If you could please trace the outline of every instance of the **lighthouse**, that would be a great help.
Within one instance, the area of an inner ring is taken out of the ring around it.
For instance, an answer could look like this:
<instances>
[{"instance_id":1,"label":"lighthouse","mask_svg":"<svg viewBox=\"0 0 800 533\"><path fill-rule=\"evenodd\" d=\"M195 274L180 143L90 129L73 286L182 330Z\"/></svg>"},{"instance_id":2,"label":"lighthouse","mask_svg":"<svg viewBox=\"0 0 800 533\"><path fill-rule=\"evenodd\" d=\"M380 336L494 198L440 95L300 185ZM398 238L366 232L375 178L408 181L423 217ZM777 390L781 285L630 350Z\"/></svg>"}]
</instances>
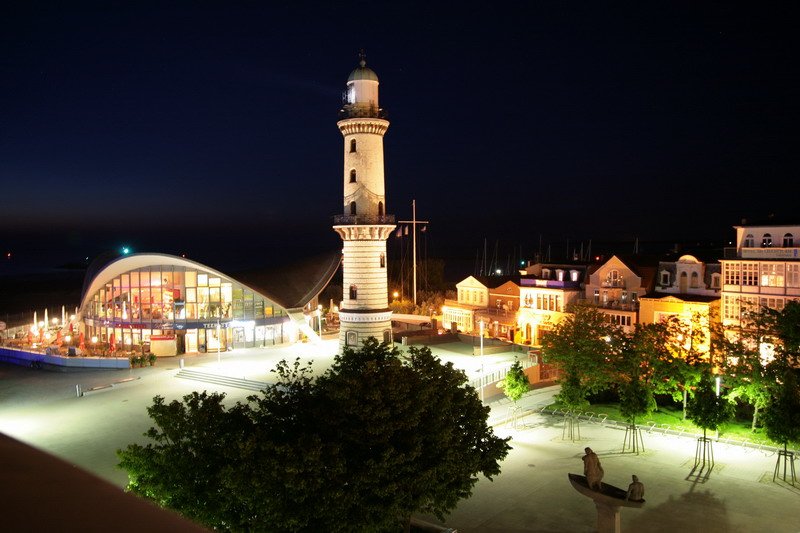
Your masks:
<instances>
[{"instance_id":1,"label":"lighthouse","mask_svg":"<svg viewBox=\"0 0 800 533\"><path fill-rule=\"evenodd\" d=\"M340 325L340 346L359 347L367 337L374 337L381 342L392 343L391 314L388 304L386 241L395 227L395 216L387 214L384 179L383 137L389 126L384 110L379 105L378 93L379 81L374 71L367 66L362 52L359 64L349 75L343 105L337 125L343 137L344 156L343 175L343 213L335 216L333 228L343 241L343 296L339 311Z\"/></svg>"}]
</instances>

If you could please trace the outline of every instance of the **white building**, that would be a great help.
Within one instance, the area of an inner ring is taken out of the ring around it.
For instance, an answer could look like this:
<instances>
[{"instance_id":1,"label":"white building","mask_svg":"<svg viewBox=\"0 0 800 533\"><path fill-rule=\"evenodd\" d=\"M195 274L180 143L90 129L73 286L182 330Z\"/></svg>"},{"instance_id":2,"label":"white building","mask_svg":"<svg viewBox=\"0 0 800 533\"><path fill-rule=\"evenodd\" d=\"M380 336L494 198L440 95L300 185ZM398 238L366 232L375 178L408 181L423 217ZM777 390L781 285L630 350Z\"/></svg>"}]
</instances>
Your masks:
<instances>
[{"instance_id":1,"label":"white building","mask_svg":"<svg viewBox=\"0 0 800 533\"><path fill-rule=\"evenodd\" d=\"M744 313L765 307L777 310L782 310L787 301L800 300L800 224L747 224L744 220L742 225L736 226L736 248L726 249L725 258L721 260L722 266L722 318L724 327L740 326Z\"/></svg>"}]
</instances>

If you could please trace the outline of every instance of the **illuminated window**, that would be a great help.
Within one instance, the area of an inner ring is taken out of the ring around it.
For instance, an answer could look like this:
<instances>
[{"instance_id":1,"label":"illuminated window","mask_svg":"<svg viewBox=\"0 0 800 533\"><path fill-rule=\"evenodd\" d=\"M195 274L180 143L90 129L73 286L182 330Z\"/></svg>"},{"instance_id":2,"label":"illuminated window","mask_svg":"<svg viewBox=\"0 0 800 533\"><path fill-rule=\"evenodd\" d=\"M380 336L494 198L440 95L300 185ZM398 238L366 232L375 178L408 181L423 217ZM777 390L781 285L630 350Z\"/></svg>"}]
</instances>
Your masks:
<instances>
[{"instance_id":1,"label":"illuminated window","mask_svg":"<svg viewBox=\"0 0 800 533\"><path fill-rule=\"evenodd\" d=\"M742 281L742 285L749 286L758 286L759 267L758 263L741 263Z\"/></svg>"},{"instance_id":2,"label":"illuminated window","mask_svg":"<svg viewBox=\"0 0 800 533\"><path fill-rule=\"evenodd\" d=\"M560 281L564 281L564 270L558 269L556 271L557 280Z\"/></svg>"},{"instance_id":3,"label":"illuminated window","mask_svg":"<svg viewBox=\"0 0 800 533\"><path fill-rule=\"evenodd\" d=\"M752 234L748 234L745 238L744 244L743 246L747 248L750 248L755 246L755 242L754 237Z\"/></svg>"},{"instance_id":4,"label":"illuminated window","mask_svg":"<svg viewBox=\"0 0 800 533\"><path fill-rule=\"evenodd\" d=\"M355 153L356 151L356 140L354 139L353 138L350 142L350 151L351 153Z\"/></svg>"},{"instance_id":5,"label":"illuminated window","mask_svg":"<svg viewBox=\"0 0 800 533\"><path fill-rule=\"evenodd\" d=\"M794 243L793 234L791 233L786 233L783 238L783 247L787 248L790 247L794 247Z\"/></svg>"},{"instance_id":6,"label":"illuminated window","mask_svg":"<svg viewBox=\"0 0 800 533\"><path fill-rule=\"evenodd\" d=\"M600 294L598 289L595 289L594 292L593 299L595 304L599 303L599 298Z\"/></svg>"},{"instance_id":7,"label":"illuminated window","mask_svg":"<svg viewBox=\"0 0 800 533\"><path fill-rule=\"evenodd\" d=\"M723 263L723 271L724 281L726 285L740 285L741 280L740 277L740 263Z\"/></svg>"},{"instance_id":8,"label":"illuminated window","mask_svg":"<svg viewBox=\"0 0 800 533\"><path fill-rule=\"evenodd\" d=\"M786 283L788 287L800 287L800 264L787 264L786 267Z\"/></svg>"},{"instance_id":9,"label":"illuminated window","mask_svg":"<svg viewBox=\"0 0 800 533\"><path fill-rule=\"evenodd\" d=\"M356 300L357 298L357 286L355 285L351 285L349 289L349 295L351 300Z\"/></svg>"},{"instance_id":10,"label":"illuminated window","mask_svg":"<svg viewBox=\"0 0 800 533\"><path fill-rule=\"evenodd\" d=\"M576 282L578 281L579 277L579 271L575 270L571 270L570 273L571 281Z\"/></svg>"},{"instance_id":11,"label":"illuminated window","mask_svg":"<svg viewBox=\"0 0 800 533\"><path fill-rule=\"evenodd\" d=\"M353 168L350 172L350 177L349 181L350 183L354 183L357 181L356 176L356 170L354 169Z\"/></svg>"},{"instance_id":12,"label":"illuminated window","mask_svg":"<svg viewBox=\"0 0 800 533\"><path fill-rule=\"evenodd\" d=\"M784 263L762 263L761 268L761 286L776 287L784 287Z\"/></svg>"},{"instance_id":13,"label":"illuminated window","mask_svg":"<svg viewBox=\"0 0 800 533\"><path fill-rule=\"evenodd\" d=\"M763 236L762 241L762 248L765 247L771 247L772 245L772 238L771 234L767 233L766 232Z\"/></svg>"}]
</instances>

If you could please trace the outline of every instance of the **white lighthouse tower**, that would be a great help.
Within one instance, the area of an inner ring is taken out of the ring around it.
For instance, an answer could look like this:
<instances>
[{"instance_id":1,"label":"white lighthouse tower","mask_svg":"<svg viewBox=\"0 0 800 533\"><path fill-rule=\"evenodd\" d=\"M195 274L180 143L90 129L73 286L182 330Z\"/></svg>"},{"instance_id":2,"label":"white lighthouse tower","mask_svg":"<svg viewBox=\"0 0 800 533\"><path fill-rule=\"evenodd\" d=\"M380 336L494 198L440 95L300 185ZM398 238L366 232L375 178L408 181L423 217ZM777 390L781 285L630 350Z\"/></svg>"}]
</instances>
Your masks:
<instances>
[{"instance_id":1,"label":"white lighthouse tower","mask_svg":"<svg viewBox=\"0 0 800 533\"><path fill-rule=\"evenodd\" d=\"M333 228L343 240L343 297L340 307L340 346L358 347L367 337L374 337L383 342L392 342L391 325L391 313L388 304L386 241L395 227L394 215L386 215L384 172L383 137L389 126L378 100L378 76L367 66L362 52L359 66L352 71L348 78L344 104L337 124L344 138L343 201L343 214L335 216Z\"/></svg>"}]
</instances>

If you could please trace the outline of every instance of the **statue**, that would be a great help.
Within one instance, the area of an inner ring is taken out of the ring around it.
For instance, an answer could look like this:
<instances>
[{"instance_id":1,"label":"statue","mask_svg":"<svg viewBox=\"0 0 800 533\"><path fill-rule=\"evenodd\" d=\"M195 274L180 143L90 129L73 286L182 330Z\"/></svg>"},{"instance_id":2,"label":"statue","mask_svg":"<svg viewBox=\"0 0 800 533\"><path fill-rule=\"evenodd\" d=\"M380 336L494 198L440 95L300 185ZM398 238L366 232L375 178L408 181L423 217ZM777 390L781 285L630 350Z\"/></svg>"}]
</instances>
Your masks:
<instances>
[{"instance_id":1,"label":"statue","mask_svg":"<svg viewBox=\"0 0 800 533\"><path fill-rule=\"evenodd\" d=\"M585 449L585 454L582 459L584 463L584 474L590 489L600 491L602 487L601 482L604 475L604 471L597 455L591 448L587 447Z\"/></svg>"},{"instance_id":2,"label":"statue","mask_svg":"<svg viewBox=\"0 0 800 533\"><path fill-rule=\"evenodd\" d=\"M626 500L639 502L643 501L644 491L644 487L643 483L639 482L637 475L632 475L632 483L629 485L627 493Z\"/></svg>"}]
</instances>

